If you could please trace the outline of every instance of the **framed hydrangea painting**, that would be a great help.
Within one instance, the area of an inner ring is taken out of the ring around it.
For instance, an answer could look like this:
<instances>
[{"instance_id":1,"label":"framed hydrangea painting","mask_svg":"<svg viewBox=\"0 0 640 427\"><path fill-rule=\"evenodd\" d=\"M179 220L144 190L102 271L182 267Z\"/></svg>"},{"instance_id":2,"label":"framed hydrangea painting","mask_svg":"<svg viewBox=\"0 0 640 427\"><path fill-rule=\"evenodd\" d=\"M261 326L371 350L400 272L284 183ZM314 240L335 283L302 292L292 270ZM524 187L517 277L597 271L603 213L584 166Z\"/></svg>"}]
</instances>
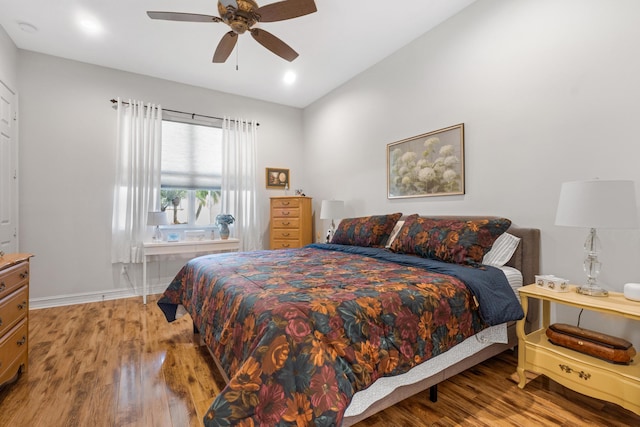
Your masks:
<instances>
[{"instance_id":1,"label":"framed hydrangea painting","mask_svg":"<svg viewBox=\"0 0 640 427\"><path fill-rule=\"evenodd\" d=\"M398 198L460 195L464 194L464 123L423 134L392 143L387 145L387 183L389 199Z\"/></svg>"}]
</instances>

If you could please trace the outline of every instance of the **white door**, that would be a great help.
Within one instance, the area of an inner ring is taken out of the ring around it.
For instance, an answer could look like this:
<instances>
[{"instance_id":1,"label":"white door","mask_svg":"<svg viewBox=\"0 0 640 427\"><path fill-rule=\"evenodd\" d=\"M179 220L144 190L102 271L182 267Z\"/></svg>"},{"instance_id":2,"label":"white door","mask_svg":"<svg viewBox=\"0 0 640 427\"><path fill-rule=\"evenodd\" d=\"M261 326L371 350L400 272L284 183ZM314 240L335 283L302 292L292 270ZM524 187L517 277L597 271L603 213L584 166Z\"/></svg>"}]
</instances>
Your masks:
<instances>
[{"instance_id":1,"label":"white door","mask_svg":"<svg viewBox=\"0 0 640 427\"><path fill-rule=\"evenodd\" d=\"M18 223L17 160L16 121L15 100L15 94L0 80L0 251L7 253L18 251L17 237Z\"/></svg>"}]
</instances>

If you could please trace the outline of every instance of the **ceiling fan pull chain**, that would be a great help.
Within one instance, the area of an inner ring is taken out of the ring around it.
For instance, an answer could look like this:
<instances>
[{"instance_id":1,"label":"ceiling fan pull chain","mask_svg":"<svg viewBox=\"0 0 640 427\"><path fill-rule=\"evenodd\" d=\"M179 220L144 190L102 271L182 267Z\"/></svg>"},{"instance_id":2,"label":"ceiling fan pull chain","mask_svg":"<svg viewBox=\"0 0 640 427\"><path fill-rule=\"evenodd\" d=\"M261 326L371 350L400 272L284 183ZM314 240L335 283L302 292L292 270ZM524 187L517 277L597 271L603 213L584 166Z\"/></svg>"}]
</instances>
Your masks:
<instances>
[{"instance_id":1,"label":"ceiling fan pull chain","mask_svg":"<svg viewBox=\"0 0 640 427\"><path fill-rule=\"evenodd\" d=\"M239 69L239 44L241 43L237 43L236 46L236 71L240 70Z\"/></svg>"}]
</instances>

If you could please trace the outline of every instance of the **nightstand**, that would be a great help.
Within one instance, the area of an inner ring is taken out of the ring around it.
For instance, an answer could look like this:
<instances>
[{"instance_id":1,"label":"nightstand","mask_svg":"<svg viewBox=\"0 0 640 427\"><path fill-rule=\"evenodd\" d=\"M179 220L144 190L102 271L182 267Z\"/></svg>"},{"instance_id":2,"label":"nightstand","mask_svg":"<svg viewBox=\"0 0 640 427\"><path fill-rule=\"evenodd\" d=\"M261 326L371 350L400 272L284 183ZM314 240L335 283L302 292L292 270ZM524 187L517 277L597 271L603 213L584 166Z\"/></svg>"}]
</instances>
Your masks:
<instances>
[{"instance_id":1,"label":"nightstand","mask_svg":"<svg viewBox=\"0 0 640 427\"><path fill-rule=\"evenodd\" d=\"M550 310L551 302L640 321L640 303L626 299L621 293L611 292L608 297L595 297L577 294L573 285L569 292L554 292L532 284L519 289L522 305L526 318L530 297L542 301L542 328L530 333L525 333L525 323L524 319L517 322L518 348L518 363L519 387L524 388L526 384L526 370L542 374L566 387L583 394L599 399L615 403L640 415L640 355L629 365L614 364L567 348L551 344L546 337L546 329L550 324Z\"/></svg>"}]
</instances>

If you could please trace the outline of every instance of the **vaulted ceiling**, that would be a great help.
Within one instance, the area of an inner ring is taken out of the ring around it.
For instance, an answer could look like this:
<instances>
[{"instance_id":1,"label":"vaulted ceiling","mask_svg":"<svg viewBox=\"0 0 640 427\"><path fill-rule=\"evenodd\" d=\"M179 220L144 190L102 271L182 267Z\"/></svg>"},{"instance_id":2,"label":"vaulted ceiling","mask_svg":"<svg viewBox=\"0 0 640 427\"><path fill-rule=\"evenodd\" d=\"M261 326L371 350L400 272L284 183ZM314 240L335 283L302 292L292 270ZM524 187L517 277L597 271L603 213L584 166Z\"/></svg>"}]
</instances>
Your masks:
<instances>
[{"instance_id":1,"label":"vaulted ceiling","mask_svg":"<svg viewBox=\"0 0 640 427\"><path fill-rule=\"evenodd\" d=\"M63 2L47 0L0 0L0 24L19 48L112 68L151 76L296 107L305 107L473 3L474 0L315 0L318 12L285 21L257 23L256 27L266 30L281 39L300 54L293 62L288 62L267 50L246 33L239 36L236 47L225 63L212 63L212 58L219 41L230 29L225 23L177 22L153 20L147 16L146 11L174 11L218 16L217 2L210 0L121 0L99 1L67 0ZM284 75L289 72L296 76L293 83L284 83ZM257 0L260 6L275 2Z\"/></svg>"}]
</instances>

